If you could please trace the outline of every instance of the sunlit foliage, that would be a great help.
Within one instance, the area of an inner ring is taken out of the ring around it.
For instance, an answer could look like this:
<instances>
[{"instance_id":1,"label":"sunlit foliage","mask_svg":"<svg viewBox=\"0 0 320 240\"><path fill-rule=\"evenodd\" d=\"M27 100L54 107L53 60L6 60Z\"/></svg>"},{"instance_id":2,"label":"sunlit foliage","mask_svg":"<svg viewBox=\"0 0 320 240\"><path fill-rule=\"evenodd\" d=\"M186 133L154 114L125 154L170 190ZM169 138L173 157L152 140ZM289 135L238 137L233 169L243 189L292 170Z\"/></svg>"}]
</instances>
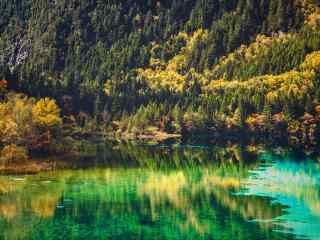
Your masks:
<instances>
[{"instance_id":1,"label":"sunlit foliage","mask_svg":"<svg viewBox=\"0 0 320 240\"><path fill-rule=\"evenodd\" d=\"M60 116L60 110L54 100L47 98L43 98L36 102L32 109L32 113L33 121L38 125L45 128L50 128L61 125L62 121L62 120Z\"/></svg>"},{"instance_id":2,"label":"sunlit foliage","mask_svg":"<svg viewBox=\"0 0 320 240\"><path fill-rule=\"evenodd\" d=\"M34 99L21 94L9 93L6 96L6 100L0 103L0 150L2 148L1 157L7 160L4 162L11 162L20 159L22 160L27 158L28 153L27 149L37 149L42 151L47 150L44 146L51 146L55 134L61 126L62 122L60 115L60 110L55 101L48 98L42 99L36 102Z\"/></svg>"},{"instance_id":3,"label":"sunlit foliage","mask_svg":"<svg viewBox=\"0 0 320 240\"><path fill-rule=\"evenodd\" d=\"M150 65L150 68L142 69L137 70L138 74L138 78L145 80L150 87L154 90L157 91L161 89L167 89L171 91L181 93L186 90L187 85L191 84L189 80L198 82L203 84L205 80L202 76L195 71L196 63L200 60L198 54L202 54L198 50L203 45L208 37L208 31L201 29L199 29L190 36L185 33L181 33L175 37L174 37L172 41L181 43L181 45L177 48L180 49L175 56L168 60L168 62L164 62L160 59L155 58L151 58L149 65ZM155 45L153 50L155 53Z\"/></svg>"},{"instance_id":4,"label":"sunlit foliage","mask_svg":"<svg viewBox=\"0 0 320 240\"><path fill-rule=\"evenodd\" d=\"M14 144L11 144L6 146L1 150L0 157L0 163L4 164L13 163L17 163L25 161L28 159L28 155L27 151L24 147L20 147Z\"/></svg>"}]
</instances>

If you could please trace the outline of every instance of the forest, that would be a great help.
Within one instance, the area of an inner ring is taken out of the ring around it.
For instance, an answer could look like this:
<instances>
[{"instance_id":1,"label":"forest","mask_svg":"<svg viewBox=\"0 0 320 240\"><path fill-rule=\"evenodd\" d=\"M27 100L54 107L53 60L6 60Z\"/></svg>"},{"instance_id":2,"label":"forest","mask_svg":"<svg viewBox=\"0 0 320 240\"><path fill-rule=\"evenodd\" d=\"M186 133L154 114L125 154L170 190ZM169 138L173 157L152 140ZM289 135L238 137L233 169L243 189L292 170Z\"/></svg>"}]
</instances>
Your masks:
<instances>
[{"instance_id":1,"label":"forest","mask_svg":"<svg viewBox=\"0 0 320 240\"><path fill-rule=\"evenodd\" d=\"M81 135L96 133L126 139L186 136L204 133L220 138L236 137L245 132L251 135L284 138L294 144L317 144L320 134L320 1L313 0L141 0L1 0L0 6L0 162L28 158L29 153L55 153L67 149L72 141Z\"/></svg>"}]
</instances>

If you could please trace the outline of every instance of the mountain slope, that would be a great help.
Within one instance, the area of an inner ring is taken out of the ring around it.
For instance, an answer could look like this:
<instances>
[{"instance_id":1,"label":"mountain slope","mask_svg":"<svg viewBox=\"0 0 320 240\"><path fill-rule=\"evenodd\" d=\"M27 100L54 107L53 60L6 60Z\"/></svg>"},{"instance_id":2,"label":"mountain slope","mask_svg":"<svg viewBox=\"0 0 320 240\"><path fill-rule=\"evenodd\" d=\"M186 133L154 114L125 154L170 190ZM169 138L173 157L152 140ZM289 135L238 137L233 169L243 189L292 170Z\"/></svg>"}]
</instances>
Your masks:
<instances>
[{"instance_id":1,"label":"mountain slope","mask_svg":"<svg viewBox=\"0 0 320 240\"><path fill-rule=\"evenodd\" d=\"M249 1L237 0L226 1L216 0L156 1L97 1L74 0L70 1L59 0L53 1L34 1L30 0L14 1L5 0L0 2L0 20L2 68L2 76L14 80L14 87L32 94L49 94L48 87L52 85L62 89L56 91L70 93L70 88L81 89L81 83L88 84L93 80L98 86L101 81L117 77L121 72L144 66L148 63L150 57L149 52L153 41L161 43L181 31L192 32L200 28L208 29L208 39L201 50L199 62L193 63L192 67L201 70L215 63L220 56L232 51L244 43L248 43L254 40L257 33L268 33L293 30L300 28L304 21L303 13L298 0Z\"/></svg>"}]
</instances>

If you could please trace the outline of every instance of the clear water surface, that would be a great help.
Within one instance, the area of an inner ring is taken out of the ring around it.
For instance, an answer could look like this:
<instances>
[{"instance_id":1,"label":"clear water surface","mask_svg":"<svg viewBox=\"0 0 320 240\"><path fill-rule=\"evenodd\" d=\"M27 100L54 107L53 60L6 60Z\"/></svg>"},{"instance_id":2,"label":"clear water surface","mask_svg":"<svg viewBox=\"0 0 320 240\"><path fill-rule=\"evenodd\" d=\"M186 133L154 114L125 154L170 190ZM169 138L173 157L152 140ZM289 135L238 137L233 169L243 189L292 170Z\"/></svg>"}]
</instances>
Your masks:
<instances>
[{"instance_id":1,"label":"clear water surface","mask_svg":"<svg viewBox=\"0 0 320 240\"><path fill-rule=\"evenodd\" d=\"M91 146L87 155L80 162L74 161L74 170L61 170L30 176L0 176L0 240L28 239L64 239L170 239L254 240L301 239L320 240L320 164L316 156L309 156L284 149L265 149L261 147L244 145L228 145L221 147L210 145L183 145L179 144L148 146L108 143Z\"/></svg>"}]
</instances>

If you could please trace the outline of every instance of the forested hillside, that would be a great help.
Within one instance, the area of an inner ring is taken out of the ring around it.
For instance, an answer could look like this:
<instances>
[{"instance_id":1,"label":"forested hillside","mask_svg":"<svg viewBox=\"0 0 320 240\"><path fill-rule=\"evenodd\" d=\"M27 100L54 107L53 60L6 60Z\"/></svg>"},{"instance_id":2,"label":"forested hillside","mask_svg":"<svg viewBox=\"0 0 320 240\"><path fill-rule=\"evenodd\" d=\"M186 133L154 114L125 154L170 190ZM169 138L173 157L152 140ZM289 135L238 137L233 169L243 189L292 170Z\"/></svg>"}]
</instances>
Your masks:
<instances>
[{"instance_id":1,"label":"forested hillside","mask_svg":"<svg viewBox=\"0 0 320 240\"><path fill-rule=\"evenodd\" d=\"M136 135L145 132L161 131L181 134L222 129L248 129L269 132L284 130L300 138L316 138L317 125L320 120L320 87L319 83L320 65L320 1L313 0L135 0L1 0L0 5L0 79L4 79L0 97L6 102L12 102L4 92L17 91L38 98L49 97L55 99L65 117L73 119L82 127L95 125L103 129Z\"/></svg>"}]
</instances>

